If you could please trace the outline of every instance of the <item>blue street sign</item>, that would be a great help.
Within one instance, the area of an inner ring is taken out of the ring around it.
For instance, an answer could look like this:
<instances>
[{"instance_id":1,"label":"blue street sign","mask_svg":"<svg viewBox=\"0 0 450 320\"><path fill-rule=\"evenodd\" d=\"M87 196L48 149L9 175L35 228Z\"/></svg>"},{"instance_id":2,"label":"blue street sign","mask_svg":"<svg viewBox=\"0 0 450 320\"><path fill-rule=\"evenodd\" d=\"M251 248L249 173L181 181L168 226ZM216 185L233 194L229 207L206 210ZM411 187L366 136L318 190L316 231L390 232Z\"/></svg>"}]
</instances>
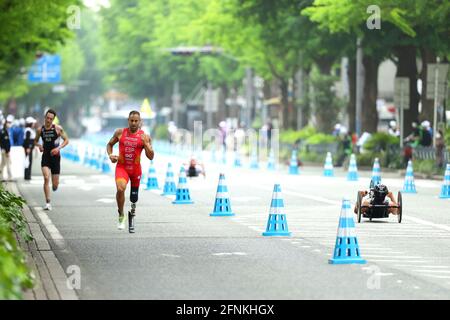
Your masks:
<instances>
[{"instance_id":1,"label":"blue street sign","mask_svg":"<svg viewBox=\"0 0 450 320\"><path fill-rule=\"evenodd\" d=\"M57 83L61 81L61 57L58 55L44 55L35 62L30 68L28 75L28 81L32 83Z\"/></svg>"}]
</instances>

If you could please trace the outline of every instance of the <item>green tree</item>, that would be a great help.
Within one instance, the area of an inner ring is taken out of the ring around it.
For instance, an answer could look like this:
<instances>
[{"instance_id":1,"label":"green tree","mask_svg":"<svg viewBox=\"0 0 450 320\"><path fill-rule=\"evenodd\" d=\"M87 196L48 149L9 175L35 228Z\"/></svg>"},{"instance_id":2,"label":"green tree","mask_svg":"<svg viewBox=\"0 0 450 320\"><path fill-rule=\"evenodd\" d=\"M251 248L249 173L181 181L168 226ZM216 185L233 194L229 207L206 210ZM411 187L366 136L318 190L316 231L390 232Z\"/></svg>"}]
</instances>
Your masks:
<instances>
[{"instance_id":1,"label":"green tree","mask_svg":"<svg viewBox=\"0 0 450 320\"><path fill-rule=\"evenodd\" d=\"M417 53L422 52L422 61L430 61L433 56L440 55L447 56L449 51L448 36L448 18L450 7L449 2L435 1L389 0L379 1L377 4L381 10L381 30L369 30L366 25L369 15L367 11L368 7L374 4L373 1L367 0L352 1L344 0L315 0L312 6L302 12L323 27L334 33L351 33L363 39L363 45L365 52L365 67L369 69L369 74L366 73L366 82L369 92L365 93L365 97L373 97L376 92L375 86L378 63L386 57L392 58L397 64L397 76L409 77L410 81L410 109L405 113L406 131L411 130L410 123L418 117L418 108L419 96L416 85L419 74L416 64ZM372 124L374 119L368 119L363 127ZM423 81L426 74L426 69L421 75ZM374 127L369 127L369 131L374 131Z\"/></svg>"},{"instance_id":2,"label":"green tree","mask_svg":"<svg viewBox=\"0 0 450 320\"><path fill-rule=\"evenodd\" d=\"M66 22L68 17L67 8L71 5L80 4L80 1L64 0L47 1L43 0L23 1L11 1L1 0L0 5L0 41L1 45L0 48L0 102L4 102L11 98L17 97L27 92L27 85L23 79L26 73L26 69L34 60L38 52L54 52L58 45L64 43L66 39L71 37L72 33L68 28Z\"/></svg>"}]
</instances>

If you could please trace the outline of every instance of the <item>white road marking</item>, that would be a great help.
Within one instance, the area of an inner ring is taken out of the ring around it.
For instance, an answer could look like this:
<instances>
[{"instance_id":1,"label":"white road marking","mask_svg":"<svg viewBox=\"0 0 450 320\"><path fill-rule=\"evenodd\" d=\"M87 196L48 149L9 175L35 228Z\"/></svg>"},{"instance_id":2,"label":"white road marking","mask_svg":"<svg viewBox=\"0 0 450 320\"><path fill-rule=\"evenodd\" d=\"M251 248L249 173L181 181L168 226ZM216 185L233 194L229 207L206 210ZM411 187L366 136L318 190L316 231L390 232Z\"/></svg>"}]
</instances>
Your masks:
<instances>
[{"instance_id":1,"label":"white road marking","mask_svg":"<svg viewBox=\"0 0 450 320\"><path fill-rule=\"evenodd\" d=\"M97 202L108 203L113 203L117 200L113 199L106 198L103 198L96 200Z\"/></svg>"},{"instance_id":2,"label":"white road marking","mask_svg":"<svg viewBox=\"0 0 450 320\"><path fill-rule=\"evenodd\" d=\"M429 263L432 261L413 260L407 261L409 260L399 260L391 259L393 260L381 259L370 259L370 261L375 262L386 262L403 263Z\"/></svg>"},{"instance_id":3,"label":"white road marking","mask_svg":"<svg viewBox=\"0 0 450 320\"><path fill-rule=\"evenodd\" d=\"M436 273L450 273L450 271L448 270L429 270L425 269L423 270L411 270L414 272L421 272Z\"/></svg>"},{"instance_id":4,"label":"white road marking","mask_svg":"<svg viewBox=\"0 0 450 320\"><path fill-rule=\"evenodd\" d=\"M379 276L392 276L395 274L393 273L385 273L377 272L379 273L375 273L374 275Z\"/></svg>"},{"instance_id":5,"label":"white road marking","mask_svg":"<svg viewBox=\"0 0 450 320\"><path fill-rule=\"evenodd\" d=\"M341 202L339 201L330 200L323 197L308 195L310 194L305 194L297 192L290 191L285 189L282 193L295 196L304 198L328 204L339 206L341 205ZM435 228L442 229L448 231L450 231L450 226L448 226L440 224L433 223L425 220L408 216L408 219L415 222L419 224L431 226ZM255 186L255 187L266 190L271 190L271 189Z\"/></svg>"},{"instance_id":6,"label":"white road marking","mask_svg":"<svg viewBox=\"0 0 450 320\"><path fill-rule=\"evenodd\" d=\"M397 264L393 266L399 267L403 267L418 268L434 268L438 269L443 268L441 269L450 268L449 266L433 266L427 265L427 266L407 265L401 264Z\"/></svg>"},{"instance_id":7,"label":"white road marking","mask_svg":"<svg viewBox=\"0 0 450 320\"><path fill-rule=\"evenodd\" d=\"M241 252L225 252L221 253L215 253L211 255L218 256L224 256L237 255L244 256L242 255L247 255L247 253Z\"/></svg>"},{"instance_id":8,"label":"white road marking","mask_svg":"<svg viewBox=\"0 0 450 320\"><path fill-rule=\"evenodd\" d=\"M450 279L450 276L441 276L435 275L423 274L423 276L431 277L431 278L446 279Z\"/></svg>"},{"instance_id":9,"label":"white road marking","mask_svg":"<svg viewBox=\"0 0 450 320\"><path fill-rule=\"evenodd\" d=\"M179 258L182 256L171 254L161 254L161 256L169 257L174 258Z\"/></svg>"},{"instance_id":10,"label":"white road marking","mask_svg":"<svg viewBox=\"0 0 450 320\"><path fill-rule=\"evenodd\" d=\"M36 207L33 209L35 209L42 223L45 227L49 233L53 240L64 240L64 239L56 227L52 222L45 211L40 207Z\"/></svg>"},{"instance_id":11,"label":"white road marking","mask_svg":"<svg viewBox=\"0 0 450 320\"><path fill-rule=\"evenodd\" d=\"M80 186L76 187L80 190L86 191L90 191L94 189L93 188L92 186L85 185Z\"/></svg>"},{"instance_id":12,"label":"white road marking","mask_svg":"<svg viewBox=\"0 0 450 320\"><path fill-rule=\"evenodd\" d=\"M417 223L424 225L428 225L433 227L436 228L448 231L450 231L450 226L439 224L434 223L421 219L408 216L408 219Z\"/></svg>"},{"instance_id":13,"label":"white road marking","mask_svg":"<svg viewBox=\"0 0 450 320\"><path fill-rule=\"evenodd\" d=\"M394 256L396 257L392 256L380 255L374 255L367 254L363 255L366 257L377 258L391 258L408 259L420 259L424 257L418 256L398 256L400 257Z\"/></svg>"},{"instance_id":14,"label":"white road marking","mask_svg":"<svg viewBox=\"0 0 450 320\"><path fill-rule=\"evenodd\" d=\"M233 202L244 202L259 201L262 199L258 197L234 197L232 198Z\"/></svg>"}]
</instances>

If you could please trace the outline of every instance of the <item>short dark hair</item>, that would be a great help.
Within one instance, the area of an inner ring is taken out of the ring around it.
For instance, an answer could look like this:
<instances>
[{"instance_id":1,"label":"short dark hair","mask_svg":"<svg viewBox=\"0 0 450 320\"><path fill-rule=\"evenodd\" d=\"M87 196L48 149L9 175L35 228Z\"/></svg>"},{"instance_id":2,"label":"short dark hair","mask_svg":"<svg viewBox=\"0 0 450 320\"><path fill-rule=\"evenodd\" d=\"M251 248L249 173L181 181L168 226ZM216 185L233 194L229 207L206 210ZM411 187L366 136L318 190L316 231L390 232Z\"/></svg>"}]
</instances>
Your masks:
<instances>
[{"instance_id":1,"label":"short dark hair","mask_svg":"<svg viewBox=\"0 0 450 320\"><path fill-rule=\"evenodd\" d=\"M55 118L56 116L56 112L52 109L48 109L46 113L45 112L45 116L49 113L50 113L54 115Z\"/></svg>"},{"instance_id":2,"label":"short dark hair","mask_svg":"<svg viewBox=\"0 0 450 320\"><path fill-rule=\"evenodd\" d=\"M134 110L129 113L129 117L130 117L135 114L138 114L136 115L140 116L140 113L138 111Z\"/></svg>"}]
</instances>

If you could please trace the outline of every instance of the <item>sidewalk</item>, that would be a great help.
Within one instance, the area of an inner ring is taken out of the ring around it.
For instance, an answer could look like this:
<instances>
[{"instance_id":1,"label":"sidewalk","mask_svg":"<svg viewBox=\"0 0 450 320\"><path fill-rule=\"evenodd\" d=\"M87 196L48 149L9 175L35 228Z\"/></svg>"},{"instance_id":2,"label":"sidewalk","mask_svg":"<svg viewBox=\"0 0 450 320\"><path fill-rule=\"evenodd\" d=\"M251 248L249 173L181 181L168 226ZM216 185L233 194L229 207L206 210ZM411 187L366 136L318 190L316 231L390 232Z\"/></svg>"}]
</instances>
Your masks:
<instances>
[{"instance_id":1,"label":"sidewalk","mask_svg":"<svg viewBox=\"0 0 450 320\"><path fill-rule=\"evenodd\" d=\"M16 234L16 238L20 246L27 256L27 264L33 272L35 276L35 285L33 289L25 291L23 295L24 300L79 300L75 290L69 288L67 284L67 276L55 255L50 244L45 235L42 222L35 216L29 207L25 205L23 211L24 216L27 222L27 228L34 239L27 243ZM15 194L20 195L16 182L10 182L5 184L6 190Z\"/></svg>"}]
</instances>

